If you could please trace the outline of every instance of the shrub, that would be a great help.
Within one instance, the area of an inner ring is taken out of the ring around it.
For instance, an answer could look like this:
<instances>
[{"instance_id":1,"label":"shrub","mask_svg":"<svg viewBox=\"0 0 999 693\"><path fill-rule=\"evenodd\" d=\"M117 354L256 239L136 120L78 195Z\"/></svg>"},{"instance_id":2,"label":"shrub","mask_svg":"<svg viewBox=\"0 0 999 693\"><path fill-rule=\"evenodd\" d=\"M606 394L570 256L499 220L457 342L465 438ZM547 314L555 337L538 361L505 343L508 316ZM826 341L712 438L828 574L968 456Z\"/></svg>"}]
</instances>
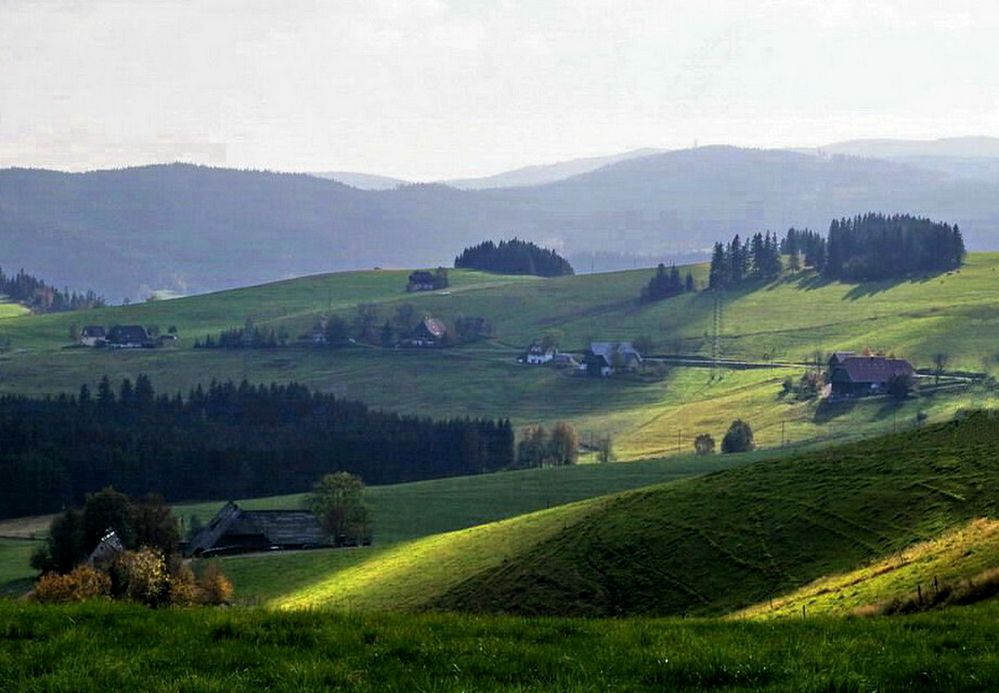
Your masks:
<instances>
[{"instance_id":1,"label":"shrub","mask_svg":"<svg viewBox=\"0 0 999 693\"><path fill-rule=\"evenodd\" d=\"M193 570L180 556L174 555L169 560L169 583L168 600L171 605L188 606L204 602L202 591L198 584Z\"/></svg>"},{"instance_id":2,"label":"shrub","mask_svg":"<svg viewBox=\"0 0 999 693\"><path fill-rule=\"evenodd\" d=\"M67 574L60 574L53 572L47 573L40 578L36 584L33 594L35 600L45 603L74 602L109 595L111 590L111 581L108 575L88 565L80 565Z\"/></svg>"},{"instance_id":3,"label":"shrub","mask_svg":"<svg viewBox=\"0 0 999 693\"><path fill-rule=\"evenodd\" d=\"M220 565L213 561L207 564L197 582L201 590L201 599L205 604L221 605L230 603L233 595L233 586L231 582L224 574Z\"/></svg>"},{"instance_id":4,"label":"shrub","mask_svg":"<svg viewBox=\"0 0 999 693\"><path fill-rule=\"evenodd\" d=\"M749 424L739 419L733 421L725 435L722 442L722 453L735 453L753 450L755 446L753 433Z\"/></svg>"},{"instance_id":5,"label":"shrub","mask_svg":"<svg viewBox=\"0 0 999 693\"><path fill-rule=\"evenodd\" d=\"M165 602L169 599L169 576L164 555L153 549L144 547L136 551L125 551L117 557L111 569L116 594L154 607Z\"/></svg>"},{"instance_id":6,"label":"shrub","mask_svg":"<svg viewBox=\"0 0 999 693\"><path fill-rule=\"evenodd\" d=\"M702 433L695 438L694 443L696 454L701 455L706 455L714 453L715 449L715 442L712 436L706 433Z\"/></svg>"}]
</instances>

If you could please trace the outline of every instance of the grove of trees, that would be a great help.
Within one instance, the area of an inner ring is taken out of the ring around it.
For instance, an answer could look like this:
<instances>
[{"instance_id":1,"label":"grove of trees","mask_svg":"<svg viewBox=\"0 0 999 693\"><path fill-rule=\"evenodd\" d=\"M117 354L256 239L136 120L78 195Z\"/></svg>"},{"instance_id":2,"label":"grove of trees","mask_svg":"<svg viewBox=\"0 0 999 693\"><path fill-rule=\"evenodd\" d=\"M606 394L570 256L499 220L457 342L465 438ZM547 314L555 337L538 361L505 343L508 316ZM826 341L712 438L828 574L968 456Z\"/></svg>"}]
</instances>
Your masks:
<instances>
[{"instance_id":1,"label":"grove of trees","mask_svg":"<svg viewBox=\"0 0 999 693\"><path fill-rule=\"evenodd\" d=\"M57 289L22 269L14 275L6 275L0 267L0 295L6 295L9 300L23 304L36 313L62 312L102 307L106 306L106 301L91 290L83 293Z\"/></svg>"},{"instance_id":2,"label":"grove of trees","mask_svg":"<svg viewBox=\"0 0 999 693\"><path fill-rule=\"evenodd\" d=\"M148 377L140 375L134 384L126 378L115 391L105 376L94 394L84 385L78 394L41 398L0 396L0 518L41 514L82 502L86 494L111 485L135 497L154 491L169 499L223 499L306 491L323 474L348 470L373 483L390 483L486 472L514 466L514 432L508 420L460 418L436 420L371 410L364 404L314 392L296 383L271 386L213 382L206 388L198 386L185 395L157 395Z\"/></svg>"},{"instance_id":3,"label":"grove of trees","mask_svg":"<svg viewBox=\"0 0 999 693\"><path fill-rule=\"evenodd\" d=\"M947 271L961 266L966 253L962 235L958 227L908 215L891 215L869 213L849 219L834 220L831 224L826 244L826 257L822 273L829 278L863 281L884 279L924 271Z\"/></svg>"},{"instance_id":4,"label":"grove of trees","mask_svg":"<svg viewBox=\"0 0 999 693\"><path fill-rule=\"evenodd\" d=\"M473 269L515 275L533 275L550 277L574 274L573 268L568 261L552 250L543 248L533 243L515 238L509 241L501 241L497 244L490 240L464 249L455 259L454 268Z\"/></svg>"},{"instance_id":5,"label":"grove of trees","mask_svg":"<svg viewBox=\"0 0 999 693\"><path fill-rule=\"evenodd\" d=\"M685 277L681 278L680 272L674 264L668 271L664 264L659 264L655 273L646 286L641 289L640 303L650 303L695 290L695 283L691 272L687 271Z\"/></svg>"},{"instance_id":6,"label":"grove of trees","mask_svg":"<svg viewBox=\"0 0 999 693\"><path fill-rule=\"evenodd\" d=\"M574 464L578 461L579 435L573 426L564 422L557 422L549 433L543 426L529 426L522 431L521 438L517 446L517 462L519 467L561 466Z\"/></svg>"}]
</instances>

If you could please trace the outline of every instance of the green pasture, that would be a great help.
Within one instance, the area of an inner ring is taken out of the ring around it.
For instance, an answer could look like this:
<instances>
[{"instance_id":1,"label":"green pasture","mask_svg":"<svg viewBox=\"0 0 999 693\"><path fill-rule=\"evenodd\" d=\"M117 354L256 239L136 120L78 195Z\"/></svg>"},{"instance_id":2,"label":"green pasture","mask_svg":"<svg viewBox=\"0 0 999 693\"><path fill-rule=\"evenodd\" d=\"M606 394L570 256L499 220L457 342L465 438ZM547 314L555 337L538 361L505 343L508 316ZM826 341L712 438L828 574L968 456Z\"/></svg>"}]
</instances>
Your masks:
<instances>
[{"instance_id":1,"label":"green pasture","mask_svg":"<svg viewBox=\"0 0 999 693\"><path fill-rule=\"evenodd\" d=\"M999 663L994 640L999 605L992 603L905 618L849 619L812 618L777 622L623 619L600 620L427 615L292 613L241 608L149 609L140 606L94 602L67 606L45 606L0 601L0 689L23 691L73 690L214 691L244 690L461 691L636 691L643 690L808 691L887 690L980 691L999 687Z\"/></svg>"}]
</instances>

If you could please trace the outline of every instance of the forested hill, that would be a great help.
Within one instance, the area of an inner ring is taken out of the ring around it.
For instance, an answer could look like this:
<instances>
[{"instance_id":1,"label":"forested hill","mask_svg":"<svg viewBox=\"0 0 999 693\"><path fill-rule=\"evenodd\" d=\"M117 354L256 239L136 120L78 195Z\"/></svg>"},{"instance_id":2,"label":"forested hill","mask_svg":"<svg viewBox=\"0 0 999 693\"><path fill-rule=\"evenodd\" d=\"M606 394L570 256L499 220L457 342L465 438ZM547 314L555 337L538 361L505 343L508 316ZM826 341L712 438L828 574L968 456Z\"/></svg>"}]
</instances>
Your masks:
<instances>
[{"instance_id":1,"label":"forested hill","mask_svg":"<svg viewBox=\"0 0 999 693\"><path fill-rule=\"evenodd\" d=\"M5 267L29 267L41 276L57 277L68 286L90 287L114 303L124 297L141 298L156 288L192 293L253 284L310 273L381 266L435 266L448 263L460 249L485 237L525 239L572 253L597 250L649 255L708 249L714 240L735 232L784 231L788 226L822 228L832 219L881 208L959 223L971 251L999 246L999 187L880 160L817 156L781 151L709 147L642 156L548 185L463 192L443 185L413 185L385 191L364 191L312 176L173 165L75 174L19 169L0 170L0 243Z\"/></svg>"}]
</instances>

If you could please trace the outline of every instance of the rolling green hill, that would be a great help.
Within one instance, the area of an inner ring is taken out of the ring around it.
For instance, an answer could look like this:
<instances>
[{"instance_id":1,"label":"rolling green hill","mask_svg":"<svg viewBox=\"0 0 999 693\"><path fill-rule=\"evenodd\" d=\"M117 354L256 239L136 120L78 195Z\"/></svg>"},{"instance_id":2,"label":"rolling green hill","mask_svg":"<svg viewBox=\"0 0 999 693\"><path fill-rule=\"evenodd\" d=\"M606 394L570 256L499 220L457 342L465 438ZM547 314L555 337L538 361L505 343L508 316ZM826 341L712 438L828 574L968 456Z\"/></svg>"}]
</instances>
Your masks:
<instances>
[{"instance_id":1,"label":"rolling green hill","mask_svg":"<svg viewBox=\"0 0 999 693\"><path fill-rule=\"evenodd\" d=\"M483 524L610 493L705 474L762 459L765 453L758 452L739 455L674 458L641 461L625 464L585 465L524 470L366 488L366 499L371 508L375 547L348 551L316 551L280 554L257 554L224 558L225 569L234 581L240 602L258 602L274 598L296 587L321 582L333 570L368 559L373 553L405 541ZM35 575L28 562L36 541L46 535L52 516L0 521L0 591L23 591L26 581ZM193 517L205 523L220 509L221 501L174 505L174 513L186 523ZM301 507L302 495L289 495L239 501L246 509L285 509Z\"/></svg>"},{"instance_id":2,"label":"rolling green hill","mask_svg":"<svg viewBox=\"0 0 999 693\"><path fill-rule=\"evenodd\" d=\"M995 454L999 431L991 414L981 413L959 421L912 432L757 463L701 477L595 499L456 532L419 539L347 565L334 566L323 580L291 590L269 603L286 608L333 606L360 609L408 608L560 615L690 614L721 615L800 589L822 576L854 570L959 527L977 517L995 517L999 511L999 471ZM966 578L983 568L977 561L968 561Z\"/></svg>"},{"instance_id":3,"label":"rolling green hill","mask_svg":"<svg viewBox=\"0 0 999 693\"><path fill-rule=\"evenodd\" d=\"M202 296L81 313L11 318L0 323L0 339L10 340L10 349L0 353L0 392L43 393L74 390L106 373L115 379L147 373L159 389L170 392L218 377L261 382L294 380L383 408L418 414L510 416L516 425L569 419L588 437L612 433L621 459L661 456L688 449L695 434L708 431L718 438L736 415L751 421L761 446L820 438L860 437L908 424L920 410L941 421L960 408L996 404L991 392L948 390L901 405L878 401L831 407L782 400L777 396L784 376L799 374L800 368L741 370L672 367L658 379L619 379L600 383L544 368L524 368L513 361L520 349L550 328L562 332L564 349L583 349L590 339L633 339L644 334L654 341L654 352L710 356L716 299L709 292L683 296L642 307L635 300L651 269L545 280L453 271L451 291L414 295L404 293L405 272L385 271L324 275ZM724 358L798 362L810 359L816 350L884 348L928 368L935 352L948 353L951 368L994 372L999 340L999 313L994 302L999 254L974 254L959 272L892 283L858 284L825 283L806 271L771 285L751 287L722 296L720 341ZM458 315L487 317L495 326L495 340L434 352L359 347L328 351L300 347L254 352L193 351L193 340L251 319L262 327L284 327L294 337L308 331L320 315L338 311L349 319L360 302L376 304L383 320L402 302L452 321ZM177 325L181 341L156 351L118 352L65 348L70 324L114 323Z\"/></svg>"}]
</instances>

